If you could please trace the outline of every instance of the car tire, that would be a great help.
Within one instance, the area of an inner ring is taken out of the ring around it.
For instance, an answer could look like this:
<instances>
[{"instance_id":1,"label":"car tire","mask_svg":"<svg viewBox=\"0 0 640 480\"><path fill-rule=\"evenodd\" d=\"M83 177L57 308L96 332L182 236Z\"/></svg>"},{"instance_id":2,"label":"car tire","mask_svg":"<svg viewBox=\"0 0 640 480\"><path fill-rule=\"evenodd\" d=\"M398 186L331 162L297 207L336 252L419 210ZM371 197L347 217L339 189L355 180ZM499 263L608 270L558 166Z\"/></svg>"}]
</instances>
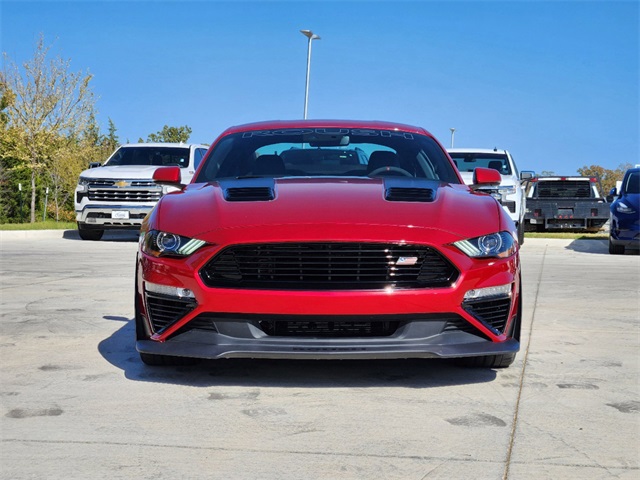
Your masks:
<instances>
[{"instance_id":1,"label":"car tire","mask_svg":"<svg viewBox=\"0 0 640 480\"><path fill-rule=\"evenodd\" d=\"M612 254L617 255L621 255L625 253L625 249L624 245L615 245L612 241L610 236L609 239L609 253Z\"/></svg>"},{"instance_id":2,"label":"car tire","mask_svg":"<svg viewBox=\"0 0 640 480\"><path fill-rule=\"evenodd\" d=\"M104 230L94 229L88 229L78 222L78 231L79 235L82 240L97 241L101 239L104 233Z\"/></svg>"},{"instance_id":3,"label":"car tire","mask_svg":"<svg viewBox=\"0 0 640 480\"><path fill-rule=\"evenodd\" d=\"M523 245L525 238L525 230L523 222L519 222L517 230L518 241L519 245Z\"/></svg>"}]
</instances>

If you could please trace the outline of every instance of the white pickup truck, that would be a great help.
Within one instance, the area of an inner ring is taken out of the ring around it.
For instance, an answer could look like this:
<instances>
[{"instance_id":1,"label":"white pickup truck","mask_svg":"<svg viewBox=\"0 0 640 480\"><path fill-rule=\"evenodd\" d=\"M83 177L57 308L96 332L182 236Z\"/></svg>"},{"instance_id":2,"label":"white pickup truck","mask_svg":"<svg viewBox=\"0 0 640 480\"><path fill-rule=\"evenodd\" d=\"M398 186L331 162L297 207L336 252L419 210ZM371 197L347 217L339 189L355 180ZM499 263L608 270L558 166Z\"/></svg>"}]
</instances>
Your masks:
<instances>
[{"instance_id":1,"label":"white pickup truck","mask_svg":"<svg viewBox=\"0 0 640 480\"><path fill-rule=\"evenodd\" d=\"M521 246L524 241L524 217L526 208L524 191L521 185L521 178L513 158L507 150L469 148L448 149L448 153L454 161L466 184L470 185L473 181L473 172L476 167L492 168L499 171L501 175L501 184L497 187L490 187L482 189L496 198L514 222L517 229L518 241Z\"/></svg>"},{"instance_id":2,"label":"white pickup truck","mask_svg":"<svg viewBox=\"0 0 640 480\"><path fill-rule=\"evenodd\" d=\"M183 183L189 183L208 148L204 145L176 143L142 143L122 145L111 155L103 165L97 163L81 173L75 193L75 209L79 235L84 240L100 240L106 229L139 229L144 218L152 209L163 194L167 193L167 187L156 185L152 178L154 171L161 166L178 165L181 169Z\"/></svg>"}]
</instances>

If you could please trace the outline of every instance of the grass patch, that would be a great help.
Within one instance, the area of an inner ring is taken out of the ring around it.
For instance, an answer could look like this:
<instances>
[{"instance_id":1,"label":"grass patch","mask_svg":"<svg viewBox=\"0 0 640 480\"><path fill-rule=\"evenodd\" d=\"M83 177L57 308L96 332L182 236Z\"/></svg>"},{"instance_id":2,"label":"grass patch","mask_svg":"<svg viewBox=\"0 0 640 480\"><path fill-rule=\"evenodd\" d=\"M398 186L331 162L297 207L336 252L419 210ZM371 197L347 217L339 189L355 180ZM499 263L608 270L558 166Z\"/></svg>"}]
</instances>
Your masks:
<instances>
[{"instance_id":1,"label":"grass patch","mask_svg":"<svg viewBox=\"0 0 640 480\"><path fill-rule=\"evenodd\" d=\"M608 233L595 233L573 232L525 232L525 238L545 238L568 239L579 239L586 240L584 239L595 240L608 240Z\"/></svg>"},{"instance_id":2,"label":"grass patch","mask_svg":"<svg viewBox=\"0 0 640 480\"><path fill-rule=\"evenodd\" d=\"M57 222L54 220L47 220L47 221L31 223L10 223L0 224L0 230L67 230L71 229L75 230L77 227L75 222Z\"/></svg>"}]
</instances>

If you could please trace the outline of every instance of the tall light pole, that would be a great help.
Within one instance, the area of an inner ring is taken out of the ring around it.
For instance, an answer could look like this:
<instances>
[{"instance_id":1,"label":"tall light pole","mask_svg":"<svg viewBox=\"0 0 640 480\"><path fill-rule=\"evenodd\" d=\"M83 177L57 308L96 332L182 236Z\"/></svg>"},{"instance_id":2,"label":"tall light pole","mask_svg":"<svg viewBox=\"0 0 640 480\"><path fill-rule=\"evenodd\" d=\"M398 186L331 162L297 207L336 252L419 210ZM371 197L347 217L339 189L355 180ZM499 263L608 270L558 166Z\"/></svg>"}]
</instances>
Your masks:
<instances>
[{"instance_id":1,"label":"tall light pole","mask_svg":"<svg viewBox=\"0 0 640 480\"><path fill-rule=\"evenodd\" d=\"M310 73L311 51L311 45L313 40L319 40L321 37L315 34L309 30L300 30L300 32L308 38L307 68L306 71L305 97L304 102L304 114L303 118L307 120L308 99L309 85Z\"/></svg>"},{"instance_id":2,"label":"tall light pole","mask_svg":"<svg viewBox=\"0 0 640 480\"><path fill-rule=\"evenodd\" d=\"M456 129L454 128L450 128L451 134L451 147L449 148L453 148L454 146L454 133Z\"/></svg>"}]
</instances>

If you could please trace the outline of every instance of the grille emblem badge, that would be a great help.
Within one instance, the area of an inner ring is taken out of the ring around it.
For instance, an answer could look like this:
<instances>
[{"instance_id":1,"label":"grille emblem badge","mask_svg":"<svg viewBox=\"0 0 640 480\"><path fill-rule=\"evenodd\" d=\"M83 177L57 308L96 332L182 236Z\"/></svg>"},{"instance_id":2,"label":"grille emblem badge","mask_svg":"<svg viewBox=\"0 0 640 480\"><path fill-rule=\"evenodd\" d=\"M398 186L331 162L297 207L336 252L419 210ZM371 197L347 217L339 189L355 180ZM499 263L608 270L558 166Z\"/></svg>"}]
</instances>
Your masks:
<instances>
[{"instance_id":1,"label":"grille emblem badge","mask_svg":"<svg viewBox=\"0 0 640 480\"><path fill-rule=\"evenodd\" d=\"M114 185L119 188L124 188L129 186L130 184L130 183L124 180L120 180L122 181L116 181Z\"/></svg>"},{"instance_id":2,"label":"grille emblem badge","mask_svg":"<svg viewBox=\"0 0 640 480\"><path fill-rule=\"evenodd\" d=\"M396 266L412 266L416 264L418 260L418 257L399 257L397 261L396 262Z\"/></svg>"}]
</instances>

